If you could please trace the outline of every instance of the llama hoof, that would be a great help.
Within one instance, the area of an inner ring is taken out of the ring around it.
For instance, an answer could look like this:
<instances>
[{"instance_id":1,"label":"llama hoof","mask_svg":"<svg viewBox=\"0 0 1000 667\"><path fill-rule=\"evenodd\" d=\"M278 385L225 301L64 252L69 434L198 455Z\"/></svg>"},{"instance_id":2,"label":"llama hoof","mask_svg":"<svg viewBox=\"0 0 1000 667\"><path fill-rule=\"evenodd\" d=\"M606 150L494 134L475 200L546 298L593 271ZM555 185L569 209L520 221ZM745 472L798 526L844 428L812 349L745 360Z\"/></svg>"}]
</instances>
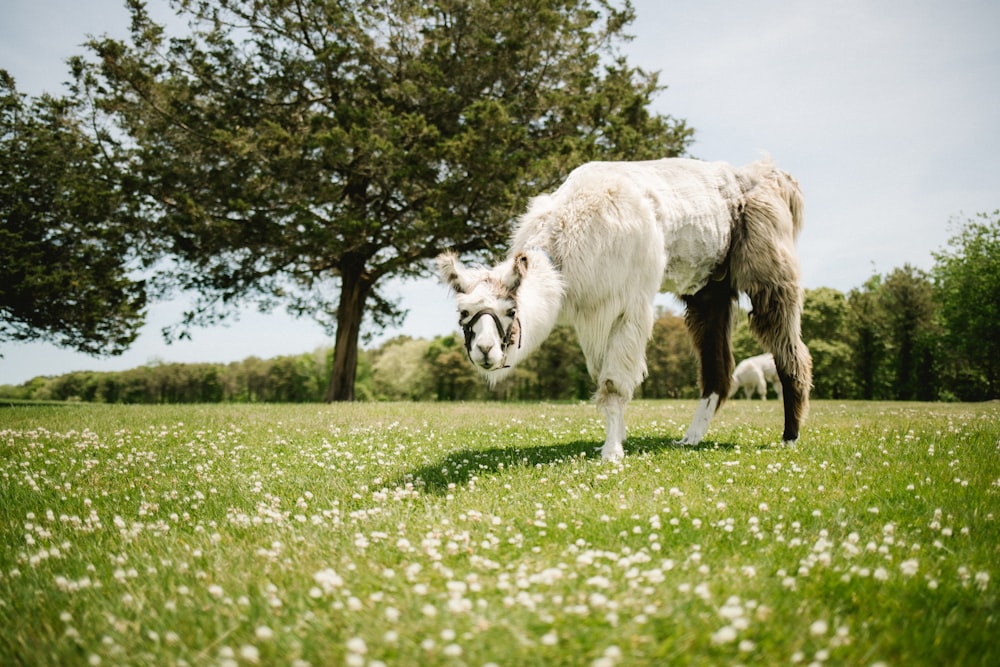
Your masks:
<instances>
[{"instance_id":1,"label":"llama hoof","mask_svg":"<svg viewBox=\"0 0 1000 667\"><path fill-rule=\"evenodd\" d=\"M620 462L624 457L624 451L622 445L619 443L607 443L600 449L602 460L610 462Z\"/></svg>"},{"instance_id":2,"label":"llama hoof","mask_svg":"<svg viewBox=\"0 0 1000 667\"><path fill-rule=\"evenodd\" d=\"M701 441L704 434L689 430L684 437L677 441L676 444L683 446L697 446Z\"/></svg>"},{"instance_id":3,"label":"llama hoof","mask_svg":"<svg viewBox=\"0 0 1000 667\"><path fill-rule=\"evenodd\" d=\"M782 440L782 446L788 448L793 448L791 449L797 448L797 439L792 439L788 440Z\"/></svg>"}]
</instances>

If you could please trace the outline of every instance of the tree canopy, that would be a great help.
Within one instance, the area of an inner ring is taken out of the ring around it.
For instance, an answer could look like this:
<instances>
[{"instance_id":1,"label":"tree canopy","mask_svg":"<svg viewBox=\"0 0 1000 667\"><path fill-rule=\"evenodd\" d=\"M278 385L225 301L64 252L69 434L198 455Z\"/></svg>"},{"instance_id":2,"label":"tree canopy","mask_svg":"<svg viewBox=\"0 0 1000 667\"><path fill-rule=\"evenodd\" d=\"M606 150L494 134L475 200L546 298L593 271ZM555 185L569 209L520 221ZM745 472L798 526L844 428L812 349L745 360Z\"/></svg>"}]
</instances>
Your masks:
<instances>
[{"instance_id":1,"label":"tree canopy","mask_svg":"<svg viewBox=\"0 0 1000 667\"><path fill-rule=\"evenodd\" d=\"M447 0L431 3L397 0L180 0L171 4L187 19L191 34L171 37L149 17L141 0L128 0L132 21L131 40L95 39L88 44L92 57L73 60L79 94L86 96L107 125L106 136L125 159L141 191L134 204L145 221L146 244L176 263L165 282L201 295L184 326L215 322L240 302L254 301L266 309L282 303L295 314L313 316L335 333L335 354L328 400L353 400L360 327L366 312L377 324L394 320L401 312L378 291L385 278L424 274L427 260L446 248L480 254L500 250L525 199L552 186L577 165L591 159L634 159L680 155L692 136L683 122L647 111L659 87L657 75L630 66L616 49L635 14L630 4L582 0Z\"/></svg>"},{"instance_id":2,"label":"tree canopy","mask_svg":"<svg viewBox=\"0 0 1000 667\"><path fill-rule=\"evenodd\" d=\"M1000 397L1000 209L991 214L981 213L958 227L945 248L935 254L936 263L933 272L938 300L941 308L941 319L947 335L950 371L964 388L968 398L982 399Z\"/></svg>"},{"instance_id":3,"label":"tree canopy","mask_svg":"<svg viewBox=\"0 0 1000 667\"><path fill-rule=\"evenodd\" d=\"M45 341L93 354L117 354L123 352L135 338L143 322L146 297L145 283L135 278L131 234L132 223L127 212L127 197L116 166L83 128L78 107L72 101L43 96L30 102L18 92L12 76L0 69L0 341Z\"/></svg>"}]
</instances>

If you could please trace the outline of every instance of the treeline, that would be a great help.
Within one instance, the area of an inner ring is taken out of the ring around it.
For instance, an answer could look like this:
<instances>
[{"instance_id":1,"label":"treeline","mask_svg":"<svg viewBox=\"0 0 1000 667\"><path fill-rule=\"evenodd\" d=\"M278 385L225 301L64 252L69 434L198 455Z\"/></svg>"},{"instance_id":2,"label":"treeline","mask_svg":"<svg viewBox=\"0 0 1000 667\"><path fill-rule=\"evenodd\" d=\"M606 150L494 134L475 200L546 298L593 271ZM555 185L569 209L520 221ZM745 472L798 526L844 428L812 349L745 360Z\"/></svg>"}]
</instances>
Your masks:
<instances>
[{"instance_id":1,"label":"treeline","mask_svg":"<svg viewBox=\"0 0 1000 667\"><path fill-rule=\"evenodd\" d=\"M319 350L315 353L280 357L264 360L254 357L228 364L212 363L156 363L119 372L76 371L53 377L37 377L18 387L0 386L0 397L33 400L52 400L139 404L174 403L257 402L312 402L321 400L329 378L329 350Z\"/></svg>"},{"instance_id":2,"label":"treeline","mask_svg":"<svg viewBox=\"0 0 1000 667\"><path fill-rule=\"evenodd\" d=\"M943 292L945 282L931 280L931 275L907 265L884 276L875 275L862 287L846 294L827 287L806 291L802 321L803 336L814 358L814 398L912 400L982 400L998 398L997 359L969 318ZM430 340L401 337L361 353L356 387L359 400L585 400L594 389L573 330L558 327L543 346L505 382L490 390L469 365L459 333ZM321 349L312 353L264 360L253 358L230 364L156 364L121 372L76 372L50 378L36 378L23 385L0 387L0 397L123 403L270 402L321 402L331 370L332 349ZM697 364L681 315L665 310L659 312L647 353L649 373L637 396L646 398L686 398L698 396ZM742 311L734 328L734 355L738 360L761 352L748 327L746 313ZM987 307L981 301L987 293L960 297L976 313Z\"/></svg>"}]
</instances>

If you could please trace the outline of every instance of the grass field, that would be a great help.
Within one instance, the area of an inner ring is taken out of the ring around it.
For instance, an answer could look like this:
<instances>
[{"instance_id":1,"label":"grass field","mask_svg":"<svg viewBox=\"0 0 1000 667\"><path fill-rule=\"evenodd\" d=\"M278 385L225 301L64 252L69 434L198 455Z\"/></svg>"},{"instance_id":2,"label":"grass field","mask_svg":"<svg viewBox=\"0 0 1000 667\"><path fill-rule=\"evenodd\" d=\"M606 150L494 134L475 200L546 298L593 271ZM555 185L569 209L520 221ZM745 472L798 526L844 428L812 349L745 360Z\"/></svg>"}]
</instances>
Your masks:
<instances>
[{"instance_id":1,"label":"grass field","mask_svg":"<svg viewBox=\"0 0 1000 667\"><path fill-rule=\"evenodd\" d=\"M1000 665L1000 405L815 402L797 449L778 445L781 420L778 401L727 403L700 448L674 447L695 407L693 401L637 401L627 411L630 434L623 465L602 464L594 451L603 438L603 419L586 404L392 404L133 407L84 405L0 407L0 664L65 665L717 665Z\"/></svg>"}]
</instances>

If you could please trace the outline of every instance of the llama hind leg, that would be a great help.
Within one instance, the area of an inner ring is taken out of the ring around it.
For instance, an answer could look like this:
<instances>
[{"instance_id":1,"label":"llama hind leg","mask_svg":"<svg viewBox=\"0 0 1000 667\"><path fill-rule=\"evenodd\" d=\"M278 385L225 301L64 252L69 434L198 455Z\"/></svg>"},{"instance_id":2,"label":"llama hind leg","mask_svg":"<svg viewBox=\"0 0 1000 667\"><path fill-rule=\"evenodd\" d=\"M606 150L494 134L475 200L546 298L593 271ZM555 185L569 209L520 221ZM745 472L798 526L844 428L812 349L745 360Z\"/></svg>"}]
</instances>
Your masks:
<instances>
[{"instance_id":1,"label":"llama hind leg","mask_svg":"<svg viewBox=\"0 0 1000 667\"><path fill-rule=\"evenodd\" d=\"M727 280L711 282L696 294L683 297L687 308L685 318L686 324L699 357L700 369L701 398L690 426L678 444L693 445L699 444L707 431L715 413L729 395L734 365L731 349L731 312L736 296Z\"/></svg>"},{"instance_id":2,"label":"llama hind leg","mask_svg":"<svg viewBox=\"0 0 1000 667\"><path fill-rule=\"evenodd\" d=\"M777 172L775 179L771 184L764 184L749 193L740 224L735 227L730 252L730 265L735 287L747 294L752 304L749 320L750 328L765 349L773 354L776 369L782 389L781 394L784 411L783 441L793 443L798 439L800 426L807 413L812 371L811 357L801 338L802 291L800 285L798 260L795 251L795 236L801 213L799 194L787 175Z\"/></svg>"},{"instance_id":3,"label":"llama hind leg","mask_svg":"<svg viewBox=\"0 0 1000 667\"><path fill-rule=\"evenodd\" d=\"M795 285L777 285L767 289L749 293L753 309L750 314L750 327L763 346L773 354L781 389L778 393L783 403L784 411L784 426L782 440L791 445L797 441L801 425L808 411L808 399L811 386L811 356L801 338L800 327L801 307L801 294Z\"/></svg>"}]
</instances>

